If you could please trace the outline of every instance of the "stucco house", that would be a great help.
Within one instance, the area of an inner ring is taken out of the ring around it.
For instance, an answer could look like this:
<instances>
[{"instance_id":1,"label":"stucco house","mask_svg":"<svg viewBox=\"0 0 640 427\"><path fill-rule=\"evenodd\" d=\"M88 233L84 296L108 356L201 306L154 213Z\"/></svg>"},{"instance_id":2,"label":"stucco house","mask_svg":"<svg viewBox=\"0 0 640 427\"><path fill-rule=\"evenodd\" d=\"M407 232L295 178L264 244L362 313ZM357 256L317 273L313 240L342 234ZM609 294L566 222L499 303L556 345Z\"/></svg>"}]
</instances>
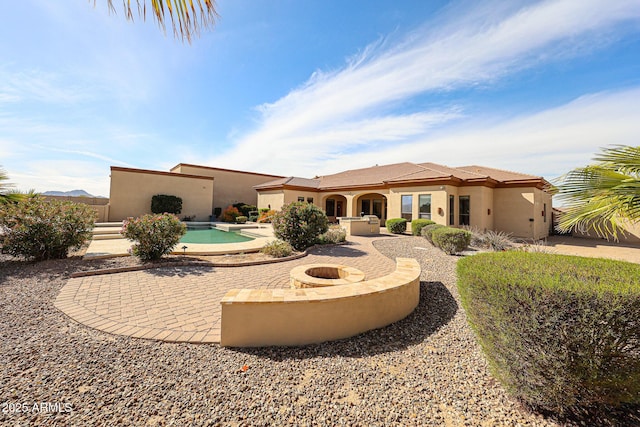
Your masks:
<instances>
[{"instance_id":1,"label":"stucco house","mask_svg":"<svg viewBox=\"0 0 640 427\"><path fill-rule=\"evenodd\" d=\"M454 226L470 225L485 230L505 231L511 233L516 237L538 239L548 236L552 223L552 196L548 189L550 184L541 177L481 166L449 167L432 163L416 163L406 162L352 170L310 179L297 177L283 177L253 186L258 194L258 207L277 210L287 203L298 201L310 202L324 209L330 218L369 215L376 215L383 222L390 218L405 218L410 221L417 218L430 219L440 224Z\"/></svg>"}]
</instances>

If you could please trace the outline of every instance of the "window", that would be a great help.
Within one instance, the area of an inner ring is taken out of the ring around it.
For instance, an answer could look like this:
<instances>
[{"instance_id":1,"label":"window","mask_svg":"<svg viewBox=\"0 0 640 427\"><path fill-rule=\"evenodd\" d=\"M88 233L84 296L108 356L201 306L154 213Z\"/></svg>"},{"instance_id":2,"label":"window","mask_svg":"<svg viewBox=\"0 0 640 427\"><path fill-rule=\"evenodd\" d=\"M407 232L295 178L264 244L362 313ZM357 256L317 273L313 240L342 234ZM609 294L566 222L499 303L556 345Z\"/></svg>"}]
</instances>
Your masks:
<instances>
[{"instance_id":1,"label":"window","mask_svg":"<svg viewBox=\"0 0 640 427\"><path fill-rule=\"evenodd\" d=\"M545 202L543 205L543 210L542 214L544 219L544 222L547 222L547 205Z\"/></svg>"},{"instance_id":2,"label":"window","mask_svg":"<svg viewBox=\"0 0 640 427\"><path fill-rule=\"evenodd\" d=\"M314 200L314 198L312 197L307 197L307 202L313 204Z\"/></svg>"},{"instance_id":3,"label":"window","mask_svg":"<svg viewBox=\"0 0 640 427\"><path fill-rule=\"evenodd\" d=\"M407 220L407 221L411 221L412 220L412 216L413 196L411 195L402 195L401 198L401 217Z\"/></svg>"},{"instance_id":4,"label":"window","mask_svg":"<svg viewBox=\"0 0 640 427\"><path fill-rule=\"evenodd\" d=\"M330 199L326 200L326 212L327 216L336 216L335 213L335 200L333 199Z\"/></svg>"},{"instance_id":5,"label":"window","mask_svg":"<svg viewBox=\"0 0 640 427\"><path fill-rule=\"evenodd\" d=\"M300 202L304 202L304 200L305 200L303 196L298 196L297 201Z\"/></svg>"},{"instance_id":6,"label":"window","mask_svg":"<svg viewBox=\"0 0 640 427\"><path fill-rule=\"evenodd\" d=\"M451 195L449 197L449 225L453 226L454 224L455 226L455 196Z\"/></svg>"},{"instance_id":7,"label":"window","mask_svg":"<svg viewBox=\"0 0 640 427\"><path fill-rule=\"evenodd\" d=\"M470 196L459 196L459 225L470 225Z\"/></svg>"},{"instance_id":8,"label":"window","mask_svg":"<svg viewBox=\"0 0 640 427\"><path fill-rule=\"evenodd\" d=\"M430 193L425 195L419 195L419 218L424 219L431 219L431 197Z\"/></svg>"}]
</instances>

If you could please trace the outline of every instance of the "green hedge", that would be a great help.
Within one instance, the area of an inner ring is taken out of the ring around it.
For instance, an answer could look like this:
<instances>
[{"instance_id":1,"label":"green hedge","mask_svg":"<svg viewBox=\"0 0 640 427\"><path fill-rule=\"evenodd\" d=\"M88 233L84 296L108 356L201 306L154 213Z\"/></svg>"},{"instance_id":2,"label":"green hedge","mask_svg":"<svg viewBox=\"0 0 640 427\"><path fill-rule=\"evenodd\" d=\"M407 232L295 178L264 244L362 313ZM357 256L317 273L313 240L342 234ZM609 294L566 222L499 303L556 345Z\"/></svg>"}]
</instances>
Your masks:
<instances>
[{"instance_id":1,"label":"green hedge","mask_svg":"<svg viewBox=\"0 0 640 427\"><path fill-rule=\"evenodd\" d=\"M165 195L160 194L152 196L151 204L151 212L155 214L169 213L170 214L180 214L182 210L182 206L183 202L181 198L176 196L170 195Z\"/></svg>"},{"instance_id":2,"label":"green hedge","mask_svg":"<svg viewBox=\"0 0 640 427\"><path fill-rule=\"evenodd\" d=\"M464 309L494 374L512 395L533 407L560 413L601 404L614 406L625 403L640 404L640 265L618 261L549 254L510 251L506 252L480 254L462 259L457 263L458 287Z\"/></svg>"},{"instance_id":3,"label":"green hedge","mask_svg":"<svg viewBox=\"0 0 640 427\"><path fill-rule=\"evenodd\" d=\"M391 219L387 219L385 225L388 231L394 234L401 234L405 232L406 228L407 220L403 218L395 218Z\"/></svg>"},{"instance_id":4,"label":"green hedge","mask_svg":"<svg viewBox=\"0 0 640 427\"><path fill-rule=\"evenodd\" d=\"M448 227L443 227L434 229L431 235L433 244L449 255L457 254L468 248L471 238L471 233L465 230Z\"/></svg>"},{"instance_id":5,"label":"green hedge","mask_svg":"<svg viewBox=\"0 0 640 427\"><path fill-rule=\"evenodd\" d=\"M432 235L433 231L437 229L445 227L445 226L438 224L432 224L424 226L421 230L421 235L427 239L431 244L433 244Z\"/></svg>"},{"instance_id":6,"label":"green hedge","mask_svg":"<svg viewBox=\"0 0 640 427\"><path fill-rule=\"evenodd\" d=\"M415 219L411 221L411 231L413 236L420 236L422 228L428 225L432 225L436 223L435 222L431 220L425 219Z\"/></svg>"}]
</instances>

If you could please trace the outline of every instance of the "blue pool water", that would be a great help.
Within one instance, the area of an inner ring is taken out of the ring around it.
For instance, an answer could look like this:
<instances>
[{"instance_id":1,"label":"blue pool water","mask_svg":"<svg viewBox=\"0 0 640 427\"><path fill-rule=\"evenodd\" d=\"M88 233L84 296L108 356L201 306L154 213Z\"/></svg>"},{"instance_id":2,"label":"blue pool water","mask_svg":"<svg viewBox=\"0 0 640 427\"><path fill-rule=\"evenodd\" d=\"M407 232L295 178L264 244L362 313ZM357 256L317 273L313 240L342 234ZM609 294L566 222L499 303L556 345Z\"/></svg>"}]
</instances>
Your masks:
<instances>
[{"instance_id":1,"label":"blue pool water","mask_svg":"<svg viewBox=\"0 0 640 427\"><path fill-rule=\"evenodd\" d=\"M225 243L233 243L244 242L254 240L254 238L248 237L235 232L227 232L208 226L197 227L193 226L188 226L187 233L181 238L180 242L183 243L218 244Z\"/></svg>"}]
</instances>

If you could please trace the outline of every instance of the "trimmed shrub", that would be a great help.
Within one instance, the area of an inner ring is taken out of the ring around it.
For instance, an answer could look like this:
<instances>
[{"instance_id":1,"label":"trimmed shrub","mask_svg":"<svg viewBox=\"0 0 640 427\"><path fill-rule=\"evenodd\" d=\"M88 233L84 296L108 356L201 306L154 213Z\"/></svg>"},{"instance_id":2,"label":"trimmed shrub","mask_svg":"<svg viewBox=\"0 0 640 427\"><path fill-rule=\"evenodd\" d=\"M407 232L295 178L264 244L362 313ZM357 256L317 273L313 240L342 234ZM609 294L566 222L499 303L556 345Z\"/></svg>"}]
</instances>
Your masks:
<instances>
[{"instance_id":1,"label":"trimmed shrub","mask_svg":"<svg viewBox=\"0 0 640 427\"><path fill-rule=\"evenodd\" d=\"M388 231L394 234L401 234L405 232L406 228L407 220L403 218L395 218L391 219L387 219L385 225Z\"/></svg>"},{"instance_id":2,"label":"trimmed shrub","mask_svg":"<svg viewBox=\"0 0 640 427\"><path fill-rule=\"evenodd\" d=\"M271 223L274 216L277 212L273 210L265 209L267 210L261 209L260 212L257 222L262 223Z\"/></svg>"},{"instance_id":3,"label":"trimmed shrub","mask_svg":"<svg viewBox=\"0 0 640 427\"><path fill-rule=\"evenodd\" d=\"M411 231L413 236L420 236L422 228L428 225L432 225L436 223L435 222L431 220L425 219L415 219L411 221Z\"/></svg>"},{"instance_id":4,"label":"trimmed shrub","mask_svg":"<svg viewBox=\"0 0 640 427\"><path fill-rule=\"evenodd\" d=\"M339 227L331 226L328 231L323 234L319 236L316 242L318 244L333 244L342 243L346 241L346 231L341 227L337 226Z\"/></svg>"},{"instance_id":5,"label":"trimmed shrub","mask_svg":"<svg viewBox=\"0 0 640 427\"><path fill-rule=\"evenodd\" d=\"M182 210L182 199L179 197L171 195L163 195L159 194L153 196L151 202L151 212L155 214L167 213L174 214L180 214Z\"/></svg>"},{"instance_id":6,"label":"trimmed shrub","mask_svg":"<svg viewBox=\"0 0 640 427\"><path fill-rule=\"evenodd\" d=\"M57 200L47 201L40 198L29 198L19 202L0 205L0 241L2 253L29 258L36 260L59 259L66 258L70 250L76 250L92 238L92 231L97 214L89 205Z\"/></svg>"},{"instance_id":7,"label":"trimmed shrub","mask_svg":"<svg viewBox=\"0 0 640 427\"><path fill-rule=\"evenodd\" d=\"M289 242L294 249L301 251L315 244L317 237L328 230L328 220L326 214L320 209L311 203L303 202L295 202L283 206L281 211L275 214L272 221L275 236L280 239Z\"/></svg>"},{"instance_id":8,"label":"trimmed shrub","mask_svg":"<svg viewBox=\"0 0 640 427\"><path fill-rule=\"evenodd\" d=\"M247 221L247 217L245 216L238 216L235 218L235 222L239 224L245 224Z\"/></svg>"},{"instance_id":9,"label":"trimmed shrub","mask_svg":"<svg viewBox=\"0 0 640 427\"><path fill-rule=\"evenodd\" d=\"M286 257L292 255L293 251L293 247L288 243L284 241L280 240L274 240L263 247L260 252L264 254L269 255L275 258L279 258Z\"/></svg>"},{"instance_id":10,"label":"trimmed shrub","mask_svg":"<svg viewBox=\"0 0 640 427\"><path fill-rule=\"evenodd\" d=\"M492 372L510 394L536 409L549 410L560 414L600 405L639 404L640 397L640 265L627 262L560 255L510 251L497 253L486 253L464 258L457 263L458 285L462 306L489 363Z\"/></svg>"},{"instance_id":11,"label":"trimmed shrub","mask_svg":"<svg viewBox=\"0 0 640 427\"><path fill-rule=\"evenodd\" d=\"M432 239L432 234L434 230L445 227L445 226L438 224L432 224L424 226L421 230L421 235L427 239L427 241L433 245L434 245L434 243Z\"/></svg>"},{"instance_id":12,"label":"trimmed shrub","mask_svg":"<svg viewBox=\"0 0 640 427\"><path fill-rule=\"evenodd\" d=\"M433 230L431 236L434 245L450 255L456 254L463 251L468 248L471 237L471 233L465 230L448 227L443 227Z\"/></svg>"},{"instance_id":13,"label":"trimmed shrub","mask_svg":"<svg viewBox=\"0 0 640 427\"><path fill-rule=\"evenodd\" d=\"M130 218L124 221L121 233L124 237L135 242L131 249L132 254L143 260L153 260L161 258L163 255L171 253L173 249L179 242L181 237L186 233L187 227L174 214L149 214L138 218Z\"/></svg>"},{"instance_id":14,"label":"trimmed shrub","mask_svg":"<svg viewBox=\"0 0 640 427\"><path fill-rule=\"evenodd\" d=\"M258 215L251 215L248 217L248 221L251 222L257 222L258 220Z\"/></svg>"},{"instance_id":15,"label":"trimmed shrub","mask_svg":"<svg viewBox=\"0 0 640 427\"><path fill-rule=\"evenodd\" d=\"M222 213L220 219L224 222L231 223L235 223L237 217L242 216L242 215L237 208L232 206L228 206Z\"/></svg>"}]
</instances>

